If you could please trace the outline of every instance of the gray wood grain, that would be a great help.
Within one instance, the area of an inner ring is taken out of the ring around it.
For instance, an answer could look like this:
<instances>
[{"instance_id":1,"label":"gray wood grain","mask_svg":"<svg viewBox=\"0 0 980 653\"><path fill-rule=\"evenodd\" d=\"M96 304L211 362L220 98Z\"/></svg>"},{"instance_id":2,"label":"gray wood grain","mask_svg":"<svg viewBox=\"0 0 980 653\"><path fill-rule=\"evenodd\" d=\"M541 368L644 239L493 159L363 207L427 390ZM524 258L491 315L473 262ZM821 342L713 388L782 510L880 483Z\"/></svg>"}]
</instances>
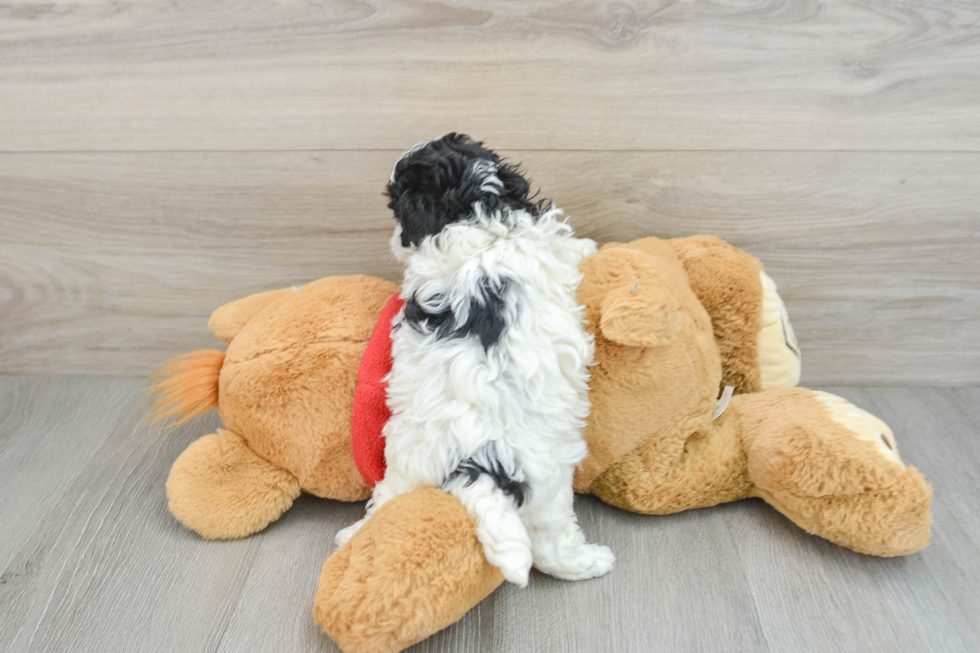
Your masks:
<instances>
[{"instance_id":1,"label":"gray wood grain","mask_svg":"<svg viewBox=\"0 0 980 653\"><path fill-rule=\"evenodd\" d=\"M368 273L396 280L399 274L386 249L393 222L380 191L399 152L345 152L0 154L0 324L0 372L146 374L167 357L219 343L206 331L207 317L215 307L250 293L296 284L332 274ZM778 282L803 347L807 383L947 384L980 383L980 153L716 152L511 152L504 152L524 164L535 183L564 208L580 234L605 242L654 235L669 237L706 233L720 236L760 257Z\"/></svg>"},{"instance_id":2,"label":"gray wood grain","mask_svg":"<svg viewBox=\"0 0 980 653\"><path fill-rule=\"evenodd\" d=\"M58 504L89 462L96 457L100 448L114 428L131 409L139 391L131 380L107 379L97 384L81 383L75 378L27 379L0 376L0 477L2 484L0 495L0 524L4 525L0 545L0 562L7 570L12 555L32 536L32 526L35 520Z\"/></svg>"},{"instance_id":3,"label":"gray wood grain","mask_svg":"<svg viewBox=\"0 0 980 653\"><path fill-rule=\"evenodd\" d=\"M980 145L980 7L968 0L919 0L899 3L845 0L762 2L615 2L540 0L529 2L325 0L314 2L153 2L145 0L105 3L28 0L0 13L0 151L402 148L452 129L477 133L501 147L541 149L667 149L976 150Z\"/></svg>"},{"instance_id":4,"label":"gray wood grain","mask_svg":"<svg viewBox=\"0 0 980 653\"><path fill-rule=\"evenodd\" d=\"M662 517L639 516L617 510L588 497L578 498L577 509L588 537L614 547L619 563L611 575L590 582L566 583L535 574L526 590L503 586L458 623L411 649L414 653L651 651L773 651L968 652L980 649L980 632L974 616L980 612L980 522L973 504L980 493L976 424L980 422L980 388L828 388L879 414L893 426L903 458L921 469L935 489L933 542L924 552L898 559L879 559L854 553L804 533L759 500ZM312 622L311 603L320 567L336 531L359 516L363 506L301 497L293 509L264 532L238 542L204 542L178 525L166 510L163 484L172 461L188 443L216 427L214 414L166 435L145 426L138 380L97 377L45 378L0 378L0 469L19 460L20 475L0 474L0 523L4 524L0 595L0 650L50 653L120 651L249 651L259 653L339 650Z\"/></svg>"},{"instance_id":5,"label":"gray wood grain","mask_svg":"<svg viewBox=\"0 0 980 653\"><path fill-rule=\"evenodd\" d=\"M900 651L971 651L980 649L980 632L975 625L980 599L976 589L980 568L976 561L980 521L968 507L980 493L980 482L971 462L978 453L971 412L955 404L964 394L974 401L980 398L978 389L895 388L879 389L826 387L884 418L893 427L902 459L918 467L934 487L934 524L930 547L918 554L896 559L865 557L806 534L760 502L752 502L751 520L734 520L732 533L772 649L809 651L832 650L830 642L847 642L847 650ZM964 541L963 530L970 532L973 541ZM965 530L958 521L964 518L970 521ZM790 622L794 628L777 627Z\"/></svg>"},{"instance_id":6,"label":"gray wood grain","mask_svg":"<svg viewBox=\"0 0 980 653\"><path fill-rule=\"evenodd\" d=\"M213 648L238 600L238 595L260 542L247 540L196 550L195 542L167 516L164 486L168 461L180 453L181 443L144 427L144 407L137 401L96 451L91 461L80 465L77 477L50 510L38 513L20 527L32 526L31 535L5 568L7 581L0 592L0 610L5 616L0 645L4 650L18 651L197 650ZM60 441L75 437L72 424L59 421L57 411L50 414L58 428ZM138 389L139 382L129 381L130 389Z\"/></svg>"}]
</instances>

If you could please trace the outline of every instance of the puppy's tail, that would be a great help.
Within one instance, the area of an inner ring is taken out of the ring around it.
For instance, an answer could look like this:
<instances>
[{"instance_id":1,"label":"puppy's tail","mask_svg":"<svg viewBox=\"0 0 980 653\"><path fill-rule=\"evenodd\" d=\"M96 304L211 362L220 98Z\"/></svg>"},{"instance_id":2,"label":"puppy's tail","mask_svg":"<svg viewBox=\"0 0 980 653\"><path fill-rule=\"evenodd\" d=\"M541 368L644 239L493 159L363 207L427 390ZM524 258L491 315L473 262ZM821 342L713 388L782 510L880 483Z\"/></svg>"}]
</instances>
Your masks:
<instances>
[{"instance_id":1,"label":"puppy's tail","mask_svg":"<svg viewBox=\"0 0 980 653\"><path fill-rule=\"evenodd\" d=\"M158 395L149 412L149 419L154 422L173 418L172 427L178 426L218 406L218 386L220 371L225 358L225 353L218 350L197 350L169 360L151 377L151 386L146 390L146 395Z\"/></svg>"},{"instance_id":2,"label":"puppy's tail","mask_svg":"<svg viewBox=\"0 0 980 653\"><path fill-rule=\"evenodd\" d=\"M491 441L476 451L473 456L463 460L447 478L440 488L458 499L476 522L478 539L490 564L499 568L505 579L522 587L526 585L533 560L530 537L517 510L528 496L528 485L511 452L499 443Z\"/></svg>"}]
</instances>

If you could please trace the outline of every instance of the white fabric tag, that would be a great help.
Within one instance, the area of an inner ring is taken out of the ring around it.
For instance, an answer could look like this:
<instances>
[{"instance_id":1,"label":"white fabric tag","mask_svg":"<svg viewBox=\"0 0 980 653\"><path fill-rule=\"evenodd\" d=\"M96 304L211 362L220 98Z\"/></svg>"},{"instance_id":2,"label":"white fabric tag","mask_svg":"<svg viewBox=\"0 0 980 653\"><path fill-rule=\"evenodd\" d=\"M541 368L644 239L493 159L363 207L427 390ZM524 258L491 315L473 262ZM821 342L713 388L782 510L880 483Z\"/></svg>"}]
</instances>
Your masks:
<instances>
[{"instance_id":1,"label":"white fabric tag","mask_svg":"<svg viewBox=\"0 0 980 653\"><path fill-rule=\"evenodd\" d=\"M725 386L716 406L712 419L712 422L719 417L726 410L734 392L734 386Z\"/></svg>"}]
</instances>

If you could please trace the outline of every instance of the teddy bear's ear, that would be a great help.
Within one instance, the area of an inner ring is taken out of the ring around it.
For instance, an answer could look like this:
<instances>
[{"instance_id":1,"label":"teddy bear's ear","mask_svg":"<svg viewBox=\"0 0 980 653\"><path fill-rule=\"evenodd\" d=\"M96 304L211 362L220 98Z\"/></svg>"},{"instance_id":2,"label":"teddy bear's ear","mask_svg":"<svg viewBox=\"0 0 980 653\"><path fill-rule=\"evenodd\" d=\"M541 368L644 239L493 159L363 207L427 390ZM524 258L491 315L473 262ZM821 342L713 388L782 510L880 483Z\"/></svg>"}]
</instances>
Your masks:
<instances>
[{"instance_id":1,"label":"teddy bear's ear","mask_svg":"<svg viewBox=\"0 0 980 653\"><path fill-rule=\"evenodd\" d=\"M634 249L607 246L583 263L583 290L580 295L590 309L589 313L595 318L594 308L598 308L598 327L606 338L622 345L636 347L654 347L669 344L676 330L677 316L676 304L657 258Z\"/></svg>"},{"instance_id":2,"label":"teddy bear's ear","mask_svg":"<svg viewBox=\"0 0 980 653\"><path fill-rule=\"evenodd\" d=\"M623 345L635 347L654 347L669 344L675 329L676 311L665 302L651 300L652 290L642 292L638 289L625 294L619 289L610 293L603 303L600 329L606 338Z\"/></svg>"}]
</instances>

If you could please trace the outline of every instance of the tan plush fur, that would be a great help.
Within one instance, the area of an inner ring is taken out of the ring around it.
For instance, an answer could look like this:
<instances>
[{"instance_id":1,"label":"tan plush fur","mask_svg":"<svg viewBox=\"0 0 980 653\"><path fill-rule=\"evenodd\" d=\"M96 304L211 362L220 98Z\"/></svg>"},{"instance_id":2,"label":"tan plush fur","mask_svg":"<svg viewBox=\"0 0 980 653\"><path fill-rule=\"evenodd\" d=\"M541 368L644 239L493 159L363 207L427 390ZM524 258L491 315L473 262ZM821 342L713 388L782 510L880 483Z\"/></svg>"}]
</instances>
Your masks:
<instances>
[{"instance_id":1,"label":"tan plush fur","mask_svg":"<svg viewBox=\"0 0 980 653\"><path fill-rule=\"evenodd\" d=\"M722 384L734 386L738 393L759 392L762 388L758 362L757 337L760 327L759 320L763 289L758 275L763 266L757 259L715 237L696 236L669 241L684 266L691 287L711 317L715 338L724 363Z\"/></svg>"},{"instance_id":2,"label":"tan plush fur","mask_svg":"<svg viewBox=\"0 0 980 653\"><path fill-rule=\"evenodd\" d=\"M206 436L192 443L175 462L167 483L167 491L170 511L181 522L207 539L233 539L243 537L263 529L289 508L300 493L300 484L292 474L271 464L257 455L240 436L220 428L217 433Z\"/></svg>"},{"instance_id":3,"label":"tan plush fur","mask_svg":"<svg viewBox=\"0 0 980 653\"><path fill-rule=\"evenodd\" d=\"M752 495L761 497L805 530L862 553L881 556L905 555L923 549L929 542L931 519L931 489L920 472L884 455L882 445L856 438L854 432L842 425L834 414L807 389L794 388L773 390L740 398L737 410L743 421L743 442L747 455L749 476L753 479Z\"/></svg>"},{"instance_id":4,"label":"tan plush fur","mask_svg":"<svg viewBox=\"0 0 980 653\"><path fill-rule=\"evenodd\" d=\"M293 291L289 289L280 289L255 294L225 305L214 311L208 323L208 328L219 338L226 343L230 343L253 317L271 304L290 295Z\"/></svg>"},{"instance_id":5,"label":"tan plush fur","mask_svg":"<svg viewBox=\"0 0 980 653\"><path fill-rule=\"evenodd\" d=\"M596 335L595 365L591 369L590 397L592 409L585 432L590 454L575 477L575 490L584 492L604 469L646 442L652 435L666 433L682 424L691 432L707 422L715 405L722 367L708 316L687 283L684 270L668 243L657 239L645 239L629 245L609 244L581 264L584 278L579 288L579 299L586 307L587 322Z\"/></svg>"},{"instance_id":6,"label":"tan plush fur","mask_svg":"<svg viewBox=\"0 0 980 653\"><path fill-rule=\"evenodd\" d=\"M355 537L329 558L323 566L314 605L314 617L347 653L380 653L400 651L458 620L504 581L500 571L486 563L473 520L456 498L432 488L422 488L395 498L381 507Z\"/></svg>"},{"instance_id":7,"label":"tan plush fur","mask_svg":"<svg viewBox=\"0 0 980 653\"><path fill-rule=\"evenodd\" d=\"M242 436L259 456L295 475L304 491L318 496L349 501L367 498L371 492L354 465L350 443L350 421L359 363L383 305L398 291L396 285L368 276L322 278L273 301L252 318L229 345L220 378L220 413L225 426Z\"/></svg>"},{"instance_id":8,"label":"tan plush fur","mask_svg":"<svg viewBox=\"0 0 980 653\"><path fill-rule=\"evenodd\" d=\"M706 507L750 496L752 485L749 479L745 452L740 440L740 422L730 406L719 419L692 430L689 424L678 424L619 459L598 478L589 490L606 502L629 511L651 514L669 514L689 509Z\"/></svg>"},{"instance_id":9,"label":"tan plush fur","mask_svg":"<svg viewBox=\"0 0 980 653\"><path fill-rule=\"evenodd\" d=\"M590 369L592 410L585 433L591 453L575 477L575 488L630 511L663 514L757 495L808 531L861 552L885 556L912 553L929 543L931 490L915 468L906 468L879 435L847 416L860 410L842 401L829 404L807 389L773 389L762 392L758 344L763 298L759 261L716 238L698 237L668 241L653 238L606 246L583 262L579 296L596 339L596 364ZM354 465L350 442L350 417L359 362L382 307L398 287L377 278L358 276L321 279L296 291L282 290L247 298L216 310L211 325L230 342L223 362L213 352L175 363L176 376L158 386L176 418L204 411L216 401L228 431L202 438L178 459L167 485L174 515L207 538L234 537L258 530L287 508L299 490L342 500L364 499L370 492ZM487 563L465 510L450 496L429 487L385 504L324 566L314 608L315 619L347 652L398 651L455 621L503 580L498 571ZM720 385L735 385L740 393L718 419L711 421Z\"/></svg>"}]
</instances>

